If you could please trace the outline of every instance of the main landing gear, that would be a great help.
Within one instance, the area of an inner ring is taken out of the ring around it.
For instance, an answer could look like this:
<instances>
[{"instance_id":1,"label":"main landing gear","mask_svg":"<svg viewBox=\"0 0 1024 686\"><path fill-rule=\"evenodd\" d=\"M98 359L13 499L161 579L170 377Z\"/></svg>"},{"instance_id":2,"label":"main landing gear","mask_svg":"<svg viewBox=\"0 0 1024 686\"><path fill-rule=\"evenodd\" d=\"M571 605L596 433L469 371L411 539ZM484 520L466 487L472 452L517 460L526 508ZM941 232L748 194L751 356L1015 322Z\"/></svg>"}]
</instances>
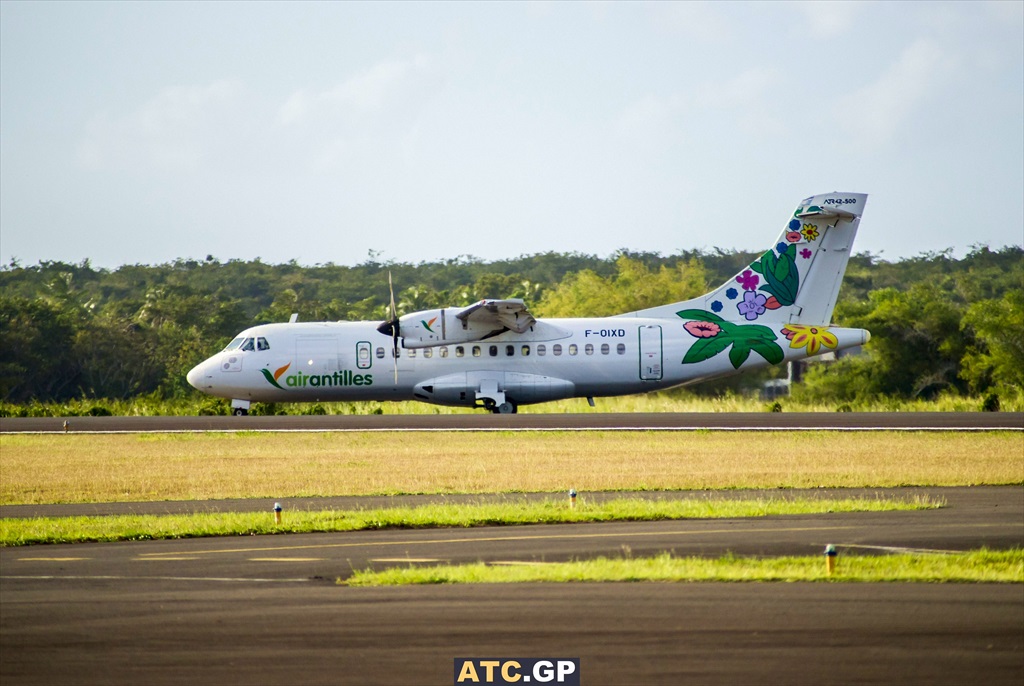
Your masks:
<instances>
[{"instance_id":1,"label":"main landing gear","mask_svg":"<svg viewBox=\"0 0 1024 686\"><path fill-rule=\"evenodd\" d=\"M519 409L515 403L508 401L504 401L500 403L496 403L492 400L486 399L488 400L484 400L484 408L495 414L516 414Z\"/></svg>"}]
</instances>

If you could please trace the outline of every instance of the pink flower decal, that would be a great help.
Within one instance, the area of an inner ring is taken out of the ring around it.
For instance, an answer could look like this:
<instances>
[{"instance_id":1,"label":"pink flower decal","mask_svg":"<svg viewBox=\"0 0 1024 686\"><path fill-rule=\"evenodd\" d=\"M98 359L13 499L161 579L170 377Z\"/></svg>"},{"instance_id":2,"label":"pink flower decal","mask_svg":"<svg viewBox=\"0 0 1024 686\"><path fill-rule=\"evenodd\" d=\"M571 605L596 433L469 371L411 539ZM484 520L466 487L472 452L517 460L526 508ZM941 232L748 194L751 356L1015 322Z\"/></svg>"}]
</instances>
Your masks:
<instances>
[{"instance_id":1,"label":"pink flower decal","mask_svg":"<svg viewBox=\"0 0 1024 686\"><path fill-rule=\"evenodd\" d=\"M695 337L700 338L710 338L715 336L721 331L721 327L715 323L703 321L689 321L684 324L685 330Z\"/></svg>"},{"instance_id":2,"label":"pink flower decal","mask_svg":"<svg viewBox=\"0 0 1024 686\"><path fill-rule=\"evenodd\" d=\"M809 259L812 255L812 251L809 248L805 248L800 251L800 255L805 259Z\"/></svg>"},{"instance_id":3,"label":"pink flower decal","mask_svg":"<svg viewBox=\"0 0 1024 686\"><path fill-rule=\"evenodd\" d=\"M791 231L786 234L786 240L791 243L796 243L800 241L802 237L801 233L797 231Z\"/></svg>"},{"instance_id":4,"label":"pink flower decal","mask_svg":"<svg viewBox=\"0 0 1024 686\"><path fill-rule=\"evenodd\" d=\"M756 275L749 269L743 271L741 275L736 278L737 282L747 291L751 291L756 289L759 283L760 277Z\"/></svg>"}]
</instances>

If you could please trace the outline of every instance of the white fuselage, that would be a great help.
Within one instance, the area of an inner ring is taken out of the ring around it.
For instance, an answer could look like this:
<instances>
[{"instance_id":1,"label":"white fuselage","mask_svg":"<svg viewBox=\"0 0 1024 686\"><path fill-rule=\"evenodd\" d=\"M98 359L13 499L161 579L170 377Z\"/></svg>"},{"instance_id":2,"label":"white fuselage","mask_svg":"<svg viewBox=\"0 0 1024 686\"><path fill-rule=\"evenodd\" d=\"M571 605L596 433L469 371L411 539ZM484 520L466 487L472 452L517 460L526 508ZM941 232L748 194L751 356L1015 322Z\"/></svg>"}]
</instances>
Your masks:
<instances>
[{"instance_id":1,"label":"white fuselage","mask_svg":"<svg viewBox=\"0 0 1024 686\"><path fill-rule=\"evenodd\" d=\"M188 375L189 382L198 389L215 396L261 402L417 400L445 405L479 406L481 400L502 392L516 406L574 397L596 397L638 393L691 383L738 372L723 354L691 365L681 361L696 339L685 331L681 320L611 317L607 318L539 320L524 333L506 332L486 340L416 349L399 349L396 378L391 337L377 332L377 322L343 322L268 324L250 328L240 334L236 341L261 341L250 350L226 349L195 367ZM841 344L832 350L864 344L866 331L831 328ZM781 335L785 360L808 358L805 348L787 348ZM742 364L744 371L769 364L753 354Z\"/></svg>"},{"instance_id":2,"label":"white fuselage","mask_svg":"<svg viewBox=\"0 0 1024 686\"><path fill-rule=\"evenodd\" d=\"M867 330L834 328L829 324L867 195L835 192L804 198L786 221L774 245L734 277L703 296L606 318L536 319L522 299L485 299L468 306L420 311L397 316L392 295L391 319L381 322L294 323L257 326L244 331L225 350L195 367L188 375L189 383L206 394L230 398L238 414L245 414L249 402L403 400L485 408L502 413L516 412L516 406L567 398L623 395L667 388L862 345L869 339Z\"/></svg>"}]
</instances>

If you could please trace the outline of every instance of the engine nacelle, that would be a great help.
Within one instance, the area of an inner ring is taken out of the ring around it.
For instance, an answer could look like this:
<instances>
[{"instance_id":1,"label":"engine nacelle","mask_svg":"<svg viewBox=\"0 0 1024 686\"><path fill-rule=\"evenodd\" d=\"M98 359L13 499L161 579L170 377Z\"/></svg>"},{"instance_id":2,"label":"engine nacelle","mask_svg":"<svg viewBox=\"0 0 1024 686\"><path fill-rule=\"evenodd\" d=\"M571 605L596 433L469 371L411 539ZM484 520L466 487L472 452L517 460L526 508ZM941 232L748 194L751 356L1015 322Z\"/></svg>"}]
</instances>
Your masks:
<instances>
[{"instance_id":1,"label":"engine nacelle","mask_svg":"<svg viewBox=\"0 0 1024 686\"><path fill-rule=\"evenodd\" d=\"M503 330L502 326L491 322L485 323L461 319L456 316L463 309L459 308L444 308L413 313L402 316L399 320L403 348L421 348L478 341L495 332Z\"/></svg>"}]
</instances>

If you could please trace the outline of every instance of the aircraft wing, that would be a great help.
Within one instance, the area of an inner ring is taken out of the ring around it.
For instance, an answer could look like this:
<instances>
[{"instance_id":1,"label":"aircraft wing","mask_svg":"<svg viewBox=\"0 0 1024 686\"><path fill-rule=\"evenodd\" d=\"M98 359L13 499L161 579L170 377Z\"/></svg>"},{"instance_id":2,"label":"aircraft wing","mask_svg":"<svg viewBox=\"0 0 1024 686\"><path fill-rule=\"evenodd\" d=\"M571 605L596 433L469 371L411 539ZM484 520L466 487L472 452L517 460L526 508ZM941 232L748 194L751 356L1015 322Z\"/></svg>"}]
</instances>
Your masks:
<instances>
[{"instance_id":1,"label":"aircraft wing","mask_svg":"<svg viewBox=\"0 0 1024 686\"><path fill-rule=\"evenodd\" d=\"M465 325L472 324L476 326L498 328L503 327L518 333L525 333L536 321L535 317L530 313L522 299L506 299L502 300L486 299L469 306L454 314Z\"/></svg>"}]
</instances>

